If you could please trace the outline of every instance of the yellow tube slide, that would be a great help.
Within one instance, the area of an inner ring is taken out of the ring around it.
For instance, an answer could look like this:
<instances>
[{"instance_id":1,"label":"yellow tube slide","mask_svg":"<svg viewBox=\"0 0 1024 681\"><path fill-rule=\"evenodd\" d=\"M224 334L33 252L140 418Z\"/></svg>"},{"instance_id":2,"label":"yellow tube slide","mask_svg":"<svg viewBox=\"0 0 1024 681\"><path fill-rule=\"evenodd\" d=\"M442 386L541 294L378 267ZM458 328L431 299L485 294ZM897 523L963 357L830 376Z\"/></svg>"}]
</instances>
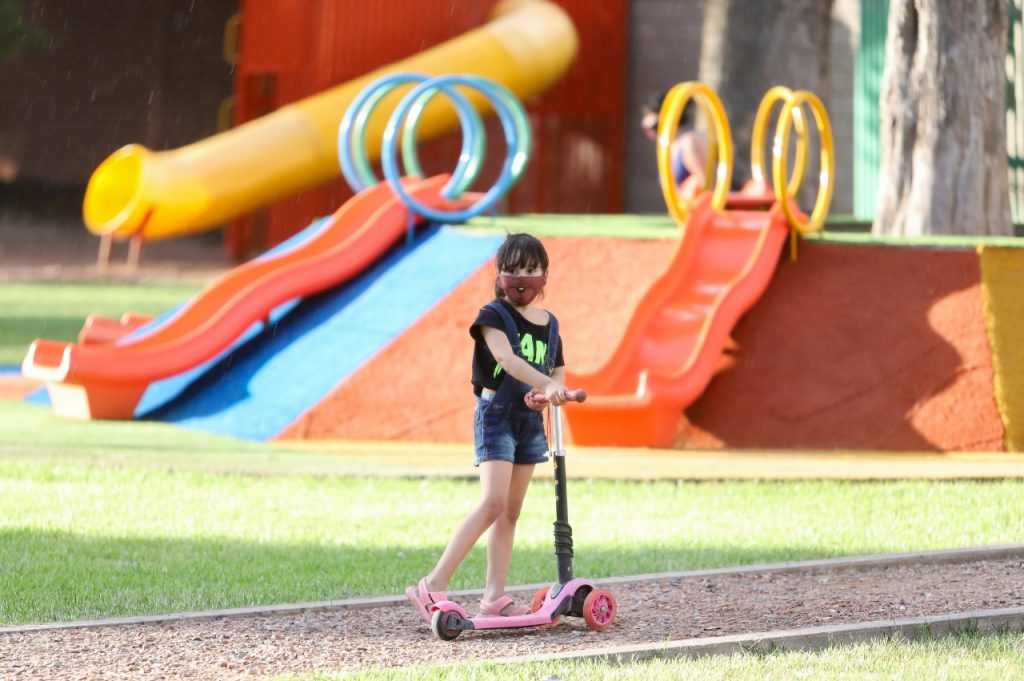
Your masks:
<instances>
[{"instance_id":1,"label":"yellow tube slide","mask_svg":"<svg viewBox=\"0 0 1024 681\"><path fill-rule=\"evenodd\" d=\"M433 75L456 72L474 74L499 81L522 99L538 94L556 82L570 65L578 49L575 28L563 9L546 0L507 0L497 5L489 23L421 53L295 103L233 129L175 150L154 152L134 143L119 149L99 166L88 183L82 213L89 232L124 239L140 233L147 239L172 238L207 229L279 198L328 181L340 174L336 149L339 121L354 97L372 81L391 72L410 71ZM454 108L438 101L426 109L417 130L421 138L435 137L459 124ZM367 125L367 153L372 157L379 155L381 137L389 114L408 88L399 88L385 99ZM479 95L468 95L480 110L488 106Z\"/></svg>"}]
</instances>

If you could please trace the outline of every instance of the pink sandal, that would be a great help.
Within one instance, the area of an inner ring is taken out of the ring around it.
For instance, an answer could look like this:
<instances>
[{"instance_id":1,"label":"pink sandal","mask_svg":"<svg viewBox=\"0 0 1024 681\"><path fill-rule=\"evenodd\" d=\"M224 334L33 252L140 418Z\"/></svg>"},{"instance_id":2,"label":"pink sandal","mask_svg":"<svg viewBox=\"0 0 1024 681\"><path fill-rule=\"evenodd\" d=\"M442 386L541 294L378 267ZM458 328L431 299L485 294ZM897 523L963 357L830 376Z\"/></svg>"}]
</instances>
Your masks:
<instances>
[{"instance_id":1,"label":"pink sandal","mask_svg":"<svg viewBox=\"0 0 1024 681\"><path fill-rule=\"evenodd\" d=\"M481 616L492 617L504 617L519 616L531 613L530 607L525 605L515 605L513 599L506 595L504 595L492 602L481 599L480 603L481 611ZM503 611L510 606L513 606L511 611L504 613Z\"/></svg>"},{"instance_id":2,"label":"pink sandal","mask_svg":"<svg viewBox=\"0 0 1024 681\"><path fill-rule=\"evenodd\" d=\"M434 606L437 602L448 600L448 596L447 592L429 592L426 586L425 577L419 581L418 587L407 587L406 594L423 619L429 623L433 613Z\"/></svg>"}]
</instances>

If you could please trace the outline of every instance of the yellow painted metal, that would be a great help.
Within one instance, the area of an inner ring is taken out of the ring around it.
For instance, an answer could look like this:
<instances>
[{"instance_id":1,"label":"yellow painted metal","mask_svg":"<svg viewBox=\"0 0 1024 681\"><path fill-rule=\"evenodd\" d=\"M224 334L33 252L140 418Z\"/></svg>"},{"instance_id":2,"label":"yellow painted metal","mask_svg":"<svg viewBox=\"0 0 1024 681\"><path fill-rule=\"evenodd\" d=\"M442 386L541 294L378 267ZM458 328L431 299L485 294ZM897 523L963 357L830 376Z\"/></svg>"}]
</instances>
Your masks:
<instances>
[{"instance_id":1,"label":"yellow painted metal","mask_svg":"<svg viewBox=\"0 0 1024 681\"><path fill-rule=\"evenodd\" d=\"M661 189L670 215L681 225L687 221L692 207L689 201L680 195L672 170L672 143L678 132L679 118L690 99L696 98L704 113L712 122L716 145L717 171L711 205L717 210L723 210L730 186L732 173L732 138L728 120L720 100L715 92L703 83L691 81L677 84L666 95L659 116L657 143L657 159Z\"/></svg>"},{"instance_id":2,"label":"yellow painted metal","mask_svg":"<svg viewBox=\"0 0 1024 681\"><path fill-rule=\"evenodd\" d=\"M1007 451L1024 452L1024 345L1020 342L1024 334L1024 298L1020 294L1020 284L1024 270L1024 248L980 244L977 249L980 257L981 287L984 304L983 309L991 353L994 395L1004 428L1004 444Z\"/></svg>"},{"instance_id":3,"label":"yellow painted metal","mask_svg":"<svg viewBox=\"0 0 1024 681\"><path fill-rule=\"evenodd\" d=\"M339 122L348 105L366 85L389 72L410 71L433 75L458 72L494 79L524 99L540 93L559 80L575 58L579 39L566 12L548 0L507 0L497 5L490 23L402 61L293 104L231 130L175 150L155 152L133 143L118 150L99 166L89 181L83 206L83 217L90 232L123 240L140 233L147 239L171 238L207 229L282 197L323 183L339 175L336 142ZM427 109L417 129L421 138L432 138L458 125L457 113L450 107L440 106ZM401 88L390 94L367 127L368 154L379 155L381 137L391 110L408 89ZM486 105L482 97L469 98L482 110Z\"/></svg>"},{"instance_id":4,"label":"yellow painted metal","mask_svg":"<svg viewBox=\"0 0 1024 681\"><path fill-rule=\"evenodd\" d=\"M223 34L222 57L226 63L232 66L238 64L238 56L239 34L241 22L241 13L235 13L226 21Z\"/></svg>"},{"instance_id":5,"label":"yellow painted metal","mask_svg":"<svg viewBox=\"0 0 1024 681\"><path fill-rule=\"evenodd\" d=\"M812 112L820 136L820 165L818 194L811 214L806 222L797 216L789 197L780 200L789 224L800 233L809 233L822 229L830 205L834 187L834 145L831 127L827 111L819 98L809 91L801 90L795 92L788 98L781 111L776 129L773 156L773 184L777 196L782 196L780 189L786 185L787 168L786 151L788 147L791 128L796 127L797 110L806 105Z\"/></svg>"},{"instance_id":6,"label":"yellow painted metal","mask_svg":"<svg viewBox=\"0 0 1024 681\"><path fill-rule=\"evenodd\" d=\"M784 86L775 86L769 90L762 99L755 116L751 142L751 169L752 179L759 184L768 184L763 162L764 157L766 133L771 114L777 104L783 104L792 97L792 91ZM786 195L795 196L803 183L806 170L809 144L809 134L800 109L794 109L794 123L798 136L793 176L788 182Z\"/></svg>"}]
</instances>

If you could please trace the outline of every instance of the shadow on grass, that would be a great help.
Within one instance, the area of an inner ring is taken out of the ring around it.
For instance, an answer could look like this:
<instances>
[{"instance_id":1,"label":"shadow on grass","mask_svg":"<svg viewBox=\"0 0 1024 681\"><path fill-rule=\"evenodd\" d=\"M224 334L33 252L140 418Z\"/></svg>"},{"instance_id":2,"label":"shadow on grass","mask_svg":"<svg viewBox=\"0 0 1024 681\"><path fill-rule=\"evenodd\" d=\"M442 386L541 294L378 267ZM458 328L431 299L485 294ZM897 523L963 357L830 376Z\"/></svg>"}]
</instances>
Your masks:
<instances>
[{"instance_id":1,"label":"shadow on grass","mask_svg":"<svg viewBox=\"0 0 1024 681\"><path fill-rule=\"evenodd\" d=\"M0 530L0 625L30 624L332 600L399 594L430 570L444 546L427 547L334 545L245 541L213 538L188 540L81 536L61 532L25 530ZM822 557L808 549L750 550L734 547L639 547L633 551L577 547L577 576L593 578ZM524 585L555 580L557 572L553 548L530 546L515 549L509 584ZM470 553L451 586L452 591L482 588L486 557L482 542Z\"/></svg>"}]
</instances>

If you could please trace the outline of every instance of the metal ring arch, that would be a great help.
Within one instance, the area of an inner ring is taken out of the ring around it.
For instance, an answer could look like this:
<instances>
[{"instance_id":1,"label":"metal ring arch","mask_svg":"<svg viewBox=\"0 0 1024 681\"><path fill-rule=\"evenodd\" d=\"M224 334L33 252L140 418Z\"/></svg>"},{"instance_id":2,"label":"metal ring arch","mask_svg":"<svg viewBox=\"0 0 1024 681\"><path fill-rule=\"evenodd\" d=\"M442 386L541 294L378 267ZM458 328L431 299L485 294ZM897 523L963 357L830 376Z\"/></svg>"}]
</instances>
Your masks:
<instances>
[{"instance_id":1,"label":"metal ring arch","mask_svg":"<svg viewBox=\"0 0 1024 681\"><path fill-rule=\"evenodd\" d=\"M352 189L357 192L379 182L370 167L365 148L366 127L370 116L383 98L398 87L412 83L423 83L430 77L417 73L401 72L383 77L364 88L351 103L340 122L337 142L338 158L342 174ZM484 150L483 124L477 111L463 95L452 88L444 88L454 104L463 130L463 143L458 163L452 177L442 190L442 195L448 198L457 197L475 180L482 165ZM414 148L411 152L403 145L403 159L412 174L422 174ZM421 104L409 115L417 120L423 108ZM433 96L424 93L423 97Z\"/></svg>"},{"instance_id":2,"label":"metal ring arch","mask_svg":"<svg viewBox=\"0 0 1024 681\"><path fill-rule=\"evenodd\" d=\"M796 230L802 233L808 233L820 230L824 227L824 219L830 205L834 187L834 145L832 131L827 111L819 98L809 91L800 90L792 93L783 106L776 128L773 156L773 181L777 195L780 188L785 186L787 171L787 161L785 151L788 147L790 130L797 126L797 112L804 104L810 109L813 116L820 135L819 180L818 192L814 206L808 220L804 221L797 216L791 198L796 192L780 200L784 212L790 225Z\"/></svg>"},{"instance_id":3,"label":"metal ring arch","mask_svg":"<svg viewBox=\"0 0 1024 681\"><path fill-rule=\"evenodd\" d=\"M680 224L685 223L692 208L690 202L679 195L672 171L672 143L678 131L679 119L687 102L696 96L704 112L709 115L713 124L718 157L715 185L711 201L714 209L720 211L724 208L731 182L732 170L732 139L730 127L723 107L716 93L705 84L693 81L676 84L666 95L659 116L657 143L657 160L662 193L670 214Z\"/></svg>"},{"instance_id":4,"label":"metal ring arch","mask_svg":"<svg viewBox=\"0 0 1024 681\"><path fill-rule=\"evenodd\" d=\"M756 113L753 126L751 142L751 178L757 183L767 185L769 179L763 165L766 135L770 115L777 103L785 104L793 95L792 90L784 86L774 86L764 95ZM798 134L794 172L787 185L785 194L781 194L776 190L776 196L780 199L784 196L795 196L803 183L806 170L809 141L808 131L803 116L796 115L793 121ZM772 154L783 153L773 147ZM794 113L799 114L800 109L796 109Z\"/></svg>"},{"instance_id":5,"label":"metal ring arch","mask_svg":"<svg viewBox=\"0 0 1024 681\"><path fill-rule=\"evenodd\" d=\"M387 182L394 192L415 212L429 219L441 222L463 222L491 208L518 180L529 157L531 142L531 133L524 109L514 94L502 85L476 76L466 75L445 75L424 81L407 93L391 115L384 133L382 153L382 165ZM414 106L422 106L431 98L440 92L448 93L455 86L462 86L480 93L485 97L497 113L503 129L507 145L507 154L498 178L485 194L469 207L459 210L446 211L430 208L412 197L400 183L401 174L396 157L398 132L401 127L404 136L411 133L408 117Z\"/></svg>"}]
</instances>

